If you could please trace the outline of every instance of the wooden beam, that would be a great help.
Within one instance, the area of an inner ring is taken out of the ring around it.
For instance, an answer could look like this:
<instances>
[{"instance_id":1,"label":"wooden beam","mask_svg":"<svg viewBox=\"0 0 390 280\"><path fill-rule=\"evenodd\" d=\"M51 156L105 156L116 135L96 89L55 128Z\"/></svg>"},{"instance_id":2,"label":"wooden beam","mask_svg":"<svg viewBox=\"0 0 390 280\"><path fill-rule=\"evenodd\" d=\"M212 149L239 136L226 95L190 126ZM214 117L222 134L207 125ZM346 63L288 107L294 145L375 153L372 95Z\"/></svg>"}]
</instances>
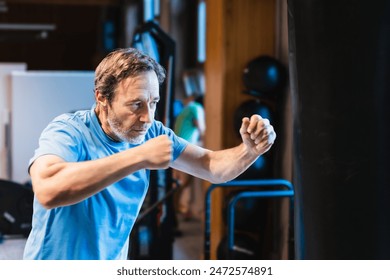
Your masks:
<instances>
[{"instance_id":1,"label":"wooden beam","mask_svg":"<svg viewBox=\"0 0 390 280\"><path fill-rule=\"evenodd\" d=\"M205 146L210 149L215 150L219 150L223 148L224 116L226 84L225 79L226 66L225 61L226 57L225 52L225 42L224 21L225 20L224 9L225 0L207 1L207 11L206 15L207 27L206 41L207 55L205 66L206 92L205 97L206 127L207 132L205 139ZM216 259L216 252L218 244L223 235L223 221L219 210L223 204L223 195L222 190L218 189L213 192L211 200L211 216L210 255L211 259ZM205 188L210 186L206 183Z\"/></svg>"},{"instance_id":2,"label":"wooden beam","mask_svg":"<svg viewBox=\"0 0 390 280\"><path fill-rule=\"evenodd\" d=\"M238 145L239 140L233 126L233 116L236 109L242 102L251 97L243 93L244 88L242 80L243 70L249 61L261 55L274 55L275 45L275 0L213 0L207 2L207 54L205 66L206 84L205 102L207 131L205 142L207 148L218 150ZM211 214L211 258L216 260L216 253L218 245L224 234L224 225L222 214L226 191L216 190L212 197Z\"/></svg>"}]
</instances>

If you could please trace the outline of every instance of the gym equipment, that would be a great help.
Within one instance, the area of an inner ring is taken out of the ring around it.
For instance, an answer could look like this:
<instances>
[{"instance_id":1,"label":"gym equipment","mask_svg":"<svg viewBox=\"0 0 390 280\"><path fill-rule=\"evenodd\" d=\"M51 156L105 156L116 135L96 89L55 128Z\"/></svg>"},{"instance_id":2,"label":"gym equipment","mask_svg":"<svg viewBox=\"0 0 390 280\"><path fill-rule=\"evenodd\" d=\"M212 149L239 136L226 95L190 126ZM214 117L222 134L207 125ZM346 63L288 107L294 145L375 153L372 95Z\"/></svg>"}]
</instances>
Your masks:
<instances>
[{"instance_id":1,"label":"gym equipment","mask_svg":"<svg viewBox=\"0 0 390 280\"><path fill-rule=\"evenodd\" d=\"M163 176L170 176L172 170L169 169L165 170L158 170L155 172L150 172L150 182L156 182L157 186L150 185L149 190L144 202L139 216L135 224L131 233L129 248L129 259L146 259L150 260L161 259L172 259L175 223L175 214L173 206L172 195L175 191L171 185L162 184L168 179ZM145 231L144 228L147 228L148 232L148 246L138 243L146 240L138 235ZM157 175L159 179L157 181Z\"/></svg>"},{"instance_id":2,"label":"gym equipment","mask_svg":"<svg viewBox=\"0 0 390 280\"><path fill-rule=\"evenodd\" d=\"M249 232L253 231L258 232L260 229L265 227L266 219L267 208L268 204L263 200L256 197L248 197L238 200L236 204L234 210L236 219L235 220L235 229L241 231L245 231ZM228 204L231 199L236 196L240 193L244 191L254 191L248 189L246 190L232 191L225 200L225 205L223 211L223 215L224 221L227 226L228 223Z\"/></svg>"},{"instance_id":3,"label":"gym equipment","mask_svg":"<svg viewBox=\"0 0 390 280\"><path fill-rule=\"evenodd\" d=\"M150 212L147 217L137 222L133 230L135 236L140 229L143 233L142 227L147 227L149 231L148 240L150 246L143 246L142 256L139 251L132 250L137 247L137 238L131 238L129 254L132 255L132 259L172 259L172 250L174 238L175 214L172 197L168 195L173 185L172 178L172 169L164 170L151 170L150 175L149 190L144 202L142 211L149 208ZM133 36L132 46L149 55L162 65L166 70L166 80L160 88L160 101L157 106L156 113L156 119L160 120L167 127L173 127L174 117L174 90L175 79L174 75L176 42L164 31L163 31L157 22L151 20L141 24L136 29ZM158 202L161 197L167 197L162 202ZM150 249L147 253L145 248Z\"/></svg>"},{"instance_id":4,"label":"gym equipment","mask_svg":"<svg viewBox=\"0 0 390 280\"><path fill-rule=\"evenodd\" d=\"M243 72L243 81L246 88L245 93L258 97L266 96L271 97L276 94L279 94L284 88L287 82L287 70L284 65L274 58L269 56L264 55L256 58L250 61L246 66Z\"/></svg>"},{"instance_id":5,"label":"gym equipment","mask_svg":"<svg viewBox=\"0 0 390 280\"><path fill-rule=\"evenodd\" d=\"M32 189L28 185L24 185L11 181L0 179L0 235L22 235L27 236L31 229L32 224L33 202L33 197L34 197Z\"/></svg>"},{"instance_id":6,"label":"gym equipment","mask_svg":"<svg viewBox=\"0 0 390 280\"><path fill-rule=\"evenodd\" d=\"M232 252L228 252L228 236L224 236L221 240L217 248L217 260L227 260L231 259L238 260L253 260L260 259L260 246L256 239L246 233L236 232L234 234L235 244Z\"/></svg>"},{"instance_id":7,"label":"gym equipment","mask_svg":"<svg viewBox=\"0 0 390 280\"><path fill-rule=\"evenodd\" d=\"M292 184L288 181L283 179L262 179L260 180L234 180L226 183L218 184L212 184L207 190L205 198L205 227L204 250L204 256L206 260L210 259L210 244L211 222L210 218L211 216L211 193L217 188L246 187L260 188L277 187L282 187L286 189L280 189L256 191L241 192L237 195L229 202L228 211L228 252L234 252L234 225L235 217L234 212L237 201L242 198L252 196L267 198L274 197L294 197L294 192Z\"/></svg>"},{"instance_id":8,"label":"gym equipment","mask_svg":"<svg viewBox=\"0 0 390 280\"><path fill-rule=\"evenodd\" d=\"M163 204L166 200L170 198L175 192L179 191L180 188L183 188L183 186L179 184L178 180L173 180L173 181L176 186L174 188L168 189L170 190L166 192L164 196L152 204L147 207L149 208L142 210L142 212L138 215L136 223L137 222L138 223L139 222L148 215L159 206Z\"/></svg>"},{"instance_id":9,"label":"gym equipment","mask_svg":"<svg viewBox=\"0 0 390 280\"><path fill-rule=\"evenodd\" d=\"M283 64L273 57L266 55L261 55L249 61L244 69L242 77L245 89L243 93L256 97L255 99L245 101L237 107L234 113L233 126L236 134L240 139L239 129L240 129L243 117L249 117L255 113L270 120L276 131L283 131L277 129L283 119L275 112L283 105L284 99L284 93L287 82L287 69ZM266 178L271 178L275 177L274 170L279 158L274 154L275 146L271 151L260 157L241 175L236 179L240 180ZM276 146L279 145L277 140Z\"/></svg>"},{"instance_id":10,"label":"gym equipment","mask_svg":"<svg viewBox=\"0 0 390 280\"><path fill-rule=\"evenodd\" d=\"M154 202L154 203L150 201L145 204L147 208L143 207L137 218L136 222L133 229L131 233L131 244L128 257L131 259L155 259L154 255L159 254L157 247L153 247L156 241L154 230L162 225L161 220L161 215L163 215L162 207L166 207L166 203L170 200L174 193L178 191L183 187L178 180L172 179L173 183L175 187L170 188L164 195L163 197Z\"/></svg>"},{"instance_id":11,"label":"gym equipment","mask_svg":"<svg viewBox=\"0 0 390 280\"><path fill-rule=\"evenodd\" d=\"M157 118L168 127L172 127L173 121L174 84L175 78L174 76L176 44L174 40L163 30L161 28L157 22L150 20L137 27L133 36L132 46L149 55L162 65L166 70L166 80L160 89L160 100L157 105L156 114Z\"/></svg>"},{"instance_id":12,"label":"gym equipment","mask_svg":"<svg viewBox=\"0 0 390 280\"><path fill-rule=\"evenodd\" d=\"M390 160L390 62L390 4L389 0L363 1L289 0L289 48L292 100L294 116L294 164L296 195L296 219L295 223L296 259L333 260L371 260L390 259Z\"/></svg>"}]
</instances>

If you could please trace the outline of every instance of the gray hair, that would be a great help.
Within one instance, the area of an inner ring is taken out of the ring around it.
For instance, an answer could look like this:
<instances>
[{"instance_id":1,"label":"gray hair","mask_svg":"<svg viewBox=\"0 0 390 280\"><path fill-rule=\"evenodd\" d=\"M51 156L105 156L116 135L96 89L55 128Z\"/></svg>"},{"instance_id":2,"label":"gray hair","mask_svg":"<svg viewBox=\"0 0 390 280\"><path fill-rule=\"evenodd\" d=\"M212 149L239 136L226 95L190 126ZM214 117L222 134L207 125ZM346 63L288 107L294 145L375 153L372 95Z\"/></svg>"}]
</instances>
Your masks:
<instances>
[{"instance_id":1,"label":"gray hair","mask_svg":"<svg viewBox=\"0 0 390 280\"><path fill-rule=\"evenodd\" d=\"M98 91L107 98L108 102L111 103L116 89L119 83L123 80L129 77L134 77L142 73L150 71L154 71L156 74L160 85L164 82L166 75L165 69L160 64L150 57L138 50L133 48L121 48L123 49L118 49L110 53L100 62L95 71L95 91Z\"/></svg>"}]
</instances>

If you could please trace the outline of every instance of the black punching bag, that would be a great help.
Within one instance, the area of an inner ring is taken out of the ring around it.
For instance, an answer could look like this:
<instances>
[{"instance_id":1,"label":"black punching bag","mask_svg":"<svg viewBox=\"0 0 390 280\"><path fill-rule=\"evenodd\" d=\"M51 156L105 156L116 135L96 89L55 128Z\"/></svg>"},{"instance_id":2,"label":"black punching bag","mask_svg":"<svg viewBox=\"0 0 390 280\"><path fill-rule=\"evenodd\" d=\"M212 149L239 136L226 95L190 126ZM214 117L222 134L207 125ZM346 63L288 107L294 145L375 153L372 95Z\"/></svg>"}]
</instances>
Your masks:
<instances>
[{"instance_id":1,"label":"black punching bag","mask_svg":"<svg viewBox=\"0 0 390 280\"><path fill-rule=\"evenodd\" d=\"M290 76L294 121L294 151L295 221L296 259L390 259L390 76L390 1L386 0L364 1L360 0L288 0Z\"/></svg>"}]
</instances>

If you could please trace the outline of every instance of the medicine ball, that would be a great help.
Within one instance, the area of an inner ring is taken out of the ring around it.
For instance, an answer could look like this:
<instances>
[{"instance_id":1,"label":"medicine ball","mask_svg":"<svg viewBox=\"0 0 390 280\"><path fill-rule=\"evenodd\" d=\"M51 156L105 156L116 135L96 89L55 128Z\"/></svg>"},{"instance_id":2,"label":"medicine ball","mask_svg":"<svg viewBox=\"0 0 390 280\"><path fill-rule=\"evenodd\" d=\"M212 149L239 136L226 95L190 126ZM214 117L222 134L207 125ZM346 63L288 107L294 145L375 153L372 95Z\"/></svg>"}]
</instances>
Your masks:
<instances>
[{"instance_id":1,"label":"medicine ball","mask_svg":"<svg viewBox=\"0 0 390 280\"><path fill-rule=\"evenodd\" d=\"M287 79L287 70L285 66L277 60L269 56L260 56L250 61L246 66L243 72L243 81L246 88L245 92L251 95L256 96L273 95L278 93L282 91L286 85Z\"/></svg>"}]
</instances>

